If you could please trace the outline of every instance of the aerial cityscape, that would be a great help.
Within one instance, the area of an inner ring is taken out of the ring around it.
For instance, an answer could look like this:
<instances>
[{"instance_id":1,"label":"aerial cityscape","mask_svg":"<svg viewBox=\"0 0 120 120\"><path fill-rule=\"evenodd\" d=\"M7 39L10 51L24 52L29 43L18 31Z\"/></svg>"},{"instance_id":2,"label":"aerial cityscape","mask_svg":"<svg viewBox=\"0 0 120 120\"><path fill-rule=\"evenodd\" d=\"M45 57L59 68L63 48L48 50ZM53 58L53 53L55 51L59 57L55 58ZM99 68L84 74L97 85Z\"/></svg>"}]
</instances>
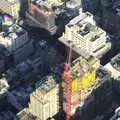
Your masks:
<instances>
[{"instance_id":1,"label":"aerial cityscape","mask_svg":"<svg viewBox=\"0 0 120 120\"><path fill-rule=\"evenodd\" d=\"M120 0L0 0L0 120L120 120Z\"/></svg>"}]
</instances>

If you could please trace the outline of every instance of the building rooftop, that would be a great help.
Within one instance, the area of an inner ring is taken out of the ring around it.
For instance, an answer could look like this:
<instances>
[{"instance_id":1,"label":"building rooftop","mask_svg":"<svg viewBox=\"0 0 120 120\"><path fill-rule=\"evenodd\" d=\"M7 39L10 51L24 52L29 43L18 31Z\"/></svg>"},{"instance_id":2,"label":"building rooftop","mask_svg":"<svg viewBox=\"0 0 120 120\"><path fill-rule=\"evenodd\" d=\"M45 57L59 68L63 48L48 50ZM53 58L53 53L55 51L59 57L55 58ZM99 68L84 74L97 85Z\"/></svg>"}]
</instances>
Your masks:
<instances>
[{"instance_id":1,"label":"building rooftop","mask_svg":"<svg viewBox=\"0 0 120 120\"><path fill-rule=\"evenodd\" d=\"M111 61L111 65L117 70L120 72L120 54L118 54L118 55L114 57Z\"/></svg>"},{"instance_id":2,"label":"building rooftop","mask_svg":"<svg viewBox=\"0 0 120 120\"><path fill-rule=\"evenodd\" d=\"M8 3L11 5L15 4L15 3L20 1L18 0L5 0L4 3L5 1L8 5Z\"/></svg>"},{"instance_id":3,"label":"building rooftop","mask_svg":"<svg viewBox=\"0 0 120 120\"><path fill-rule=\"evenodd\" d=\"M88 61L84 59L81 57L78 58L72 62L72 71L73 73L77 73L77 76L81 76L85 74L86 73L91 73L92 72L94 68L92 68ZM76 63L77 63L77 64L76 65ZM74 74L73 75L74 77Z\"/></svg>"},{"instance_id":4,"label":"building rooftop","mask_svg":"<svg viewBox=\"0 0 120 120\"><path fill-rule=\"evenodd\" d=\"M73 8L76 7L80 7L81 5L81 0L69 0L67 3L67 7Z\"/></svg>"},{"instance_id":5,"label":"building rooftop","mask_svg":"<svg viewBox=\"0 0 120 120\"><path fill-rule=\"evenodd\" d=\"M59 6L63 4L64 2L61 0L46 0L46 1L49 5L50 6Z\"/></svg>"},{"instance_id":6,"label":"building rooftop","mask_svg":"<svg viewBox=\"0 0 120 120\"><path fill-rule=\"evenodd\" d=\"M119 54L116 56L112 59L111 58L111 62L110 62L104 66L104 68L110 71L112 75L112 77L116 79L117 78L120 76L120 54Z\"/></svg>"},{"instance_id":7,"label":"building rooftop","mask_svg":"<svg viewBox=\"0 0 120 120\"><path fill-rule=\"evenodd\" d=\"M47 3L49 2L42 0L30 0L31 4L32 2L31 6L34 10L35 9L40 12L44 14L45 15L51 15L51 9L52 11L50 4Z\"/></svg>"},{"instance_id":8,"label":"building rooftop","mask_svg":"<svg viewBox=\"0 0 120 120\"><path fill-rule=\"evenodd\" d=\"M111 77L111 73L102 67L98 69L96 73L97 73L97 77L100 77L98 78L103 79Z\"/></svg>"},{"instance_id":9,"label":"building rooftop","mask_svg":"<svg viewBox=\"0 0 120 120\"><path fill-rule=\"evenodd\" d=\"M1 96L5 93L6 93L9 87L9 86L5 78L1 78L3 79L0 79L0 96Z\"/></svg>"},{"instance_id":10,"label":"building rooftop","mask_svg":"<svg viewBox=\"0 0 120 120\"><path fill-rule=\"evenodd\" d=\"M17 114L17 116L18 120L24 119L29 120L27 119L32 120L36 120L36 116L35 118L30 112L29 113L27 109L23 109L22 111Z\"/></svg>"},{"instance_id":11,"label":"building rooftop","mask_svg":"<svg viewBox=\"0 0 120 120\"><path fill-rule=\"evenodd\" d=\"M101 28L97 27L94 21L92 14L91 14L87 12L85 13L80 13L80 15L71 20L69 24L68 22L68 25L66 26L71 27L75 30L73 31L76 32L86 39L87 37L87 40L94 41L98 39L101 35L105 33Z\"/></svg>"},{"instance_id":12,"label":"building rooftop","mask_svg":"<svg viewBox=\"0 0 120 120\"><path fill-rule=\"evenodd\" d=\"M39 90L43 93L47 93L48 92L55 87L56 83L54 80L53 76L49 75L51 76L46 76L41 79L36 85L36 86L38 89Z\"/></svg>"},{"instance_id":13,"label":"building rooftop","mask_svg":"<svg viewBox=\"0 0 120 120\"><path fill-rule=\"evenodd\" d=\"M1 36L7 39L12 40L10 39L15 39L20 36L26 33L26 30L25 30L16 24L14 24L10 27L9 27L7 31L4 31L0 33L0 37Z\"/></svg>"},{"instance_id":14,"label":"building rooftop","mask_svg":"<svg viewBox=\"0 0 120 120\"><path fill-rule=\"evenodd\" d=\"M73 51L74 51L80 55L87 59L92 55L99 58L100 57L104 54L110 49L111 49L111 44L109 40L109 37L104 30L97 26L95 20L94 16L91 13L87 12L83 12L80 8L79 13L80 11L79 16L76 17L71 20L65 27L65 32L62 37L58 38L60 39L58 40L67 46L70 46L70 44L71 43ZM70 43L68 42L70 41Z\"/></svg>"},{"instance_id":15,"label":"building rooftop","mask_svg":"<svg viewBox=\"0 0 120 120\"><path fill-rule=\"evenodd\" d=\"M43 7L44 6L45 7L46 6L51 9L52 6L57 6L62 5L63 2L58 0L31 0L31 2L39 6L39 7Z\"/></svg>"},{"instance_id":16,"label":"building rooftop","mask_svg":"<svg viewBox=\"0 0 120 120\"><path fill-rule=\"evenodd\" d=\"M115 69L110 63L109 63L105 65L104 68L110 71L112 75L113 78L118 78L120 76L120 72Z\"/></svg>"}]
</instances>

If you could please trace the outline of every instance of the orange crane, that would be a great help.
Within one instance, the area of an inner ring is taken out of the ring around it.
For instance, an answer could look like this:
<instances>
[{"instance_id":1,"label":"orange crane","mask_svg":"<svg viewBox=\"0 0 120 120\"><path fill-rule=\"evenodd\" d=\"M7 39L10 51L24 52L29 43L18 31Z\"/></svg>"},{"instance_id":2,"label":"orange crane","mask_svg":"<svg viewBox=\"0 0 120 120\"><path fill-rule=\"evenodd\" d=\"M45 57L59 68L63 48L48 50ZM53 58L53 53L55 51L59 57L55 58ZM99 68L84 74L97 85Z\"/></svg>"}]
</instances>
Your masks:
<instances>
[{"instance_id":1,"label":"orange crane","mask_svg":"<svg viewBox=\"0 0 120 120\"><path fill-rule=\"evenodd\" d=\"M71 101L72 87L72 79L71 70L71 66L72 52L72 48L70 44L68 55L67 58L67 62L65 64L64 71L64 75L66 87L65 102L65 108L66 116L66 120L70 120L71 114Z\"/></svg>"}]
</instances>

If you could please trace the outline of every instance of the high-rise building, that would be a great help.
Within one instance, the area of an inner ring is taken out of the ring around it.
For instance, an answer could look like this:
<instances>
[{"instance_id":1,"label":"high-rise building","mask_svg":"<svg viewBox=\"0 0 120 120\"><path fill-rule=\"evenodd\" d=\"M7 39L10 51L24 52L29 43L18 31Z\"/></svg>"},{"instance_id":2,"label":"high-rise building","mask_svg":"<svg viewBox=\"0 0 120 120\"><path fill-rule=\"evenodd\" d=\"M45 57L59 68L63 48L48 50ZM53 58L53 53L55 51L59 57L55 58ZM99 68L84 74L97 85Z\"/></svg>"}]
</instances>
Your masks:
<instances>
[{"instance_id":1,"label":"high-rise building","mask_svg":"<svg viewBox=\"0 0 120 120\"><path fill-rule=\"evenodd\" d=\"M56 28L55 21L55 15L52 10L52 8L50 8L48 3L42 0L41 1L39 0L29 0L29 9L26 13L26 17L32 21L33 22L32 26L38 27L46 30L50 32L50 34L55 34L56 32L57 26Z\"/></svg>"},{"instance_id":2,"label":"high-rise building","mask_svg":"<svg viewBox=\"0 0 120 120\"><path fill-rule=\"evenodd\" d=\"M0 44L2 44L11 52L16 50L22 46L27 42L28 42L28 35L27 31L22 28L16 24L12 25L11 27L9 27L7 32L1 32L0 35Z\"/></svg>"},{"instance_id":3,"label":"high-rise building","mask_svg":"<svg viewBox=\"0 0 120 120\"><path fill-rule=\"evenodd\" d=\"M32 51L33 53L33 46L32 42L34 41L28 39L28 32L24 29L18 25L17 24L13 24L13 25L9 27L4 31L0 33L0 44L4 45L7 49L14 57L15 62L17 63L24 60Z\"/></svg>"},{"instance_id":4,"label":"high-rise building","mask_svg":"<svg viewBox=\"0 0 120 120\"><path fill-rule=\"evenodd\" d=\"M37 88L36 89L30 96L30 101L29 106L30 107L26 108L28 112L37 118L37 120L47 120L47 119L52 117L58 113L59 109L59 101L58 90L58 86L55 82L53 76L47 76L45 77L39 81L36 85ZM21 116L19 112L18 114L18 117Z\"/></svg>"},{"instance_id":5,"label":"high-rise building","mask_svg":"<svg viewBox=\"0 0 120 120\"><path fill-rule=\"evenodd\" d=\"M111 72L112 77L116 79L119 77L120 77L120 54L117 55L113 58L112 58L110 62L105 65L104 68Z\"/></svg>"},{"instance_id":6,"label":"high-rise building","mask_svg":"<svg viewBox=\"0 0 120 120\"><path fill-rule=\"evenodd\" d=\"M72 80L72 87L71 102L71 114L73 115L75 112L77 108L77 107L82 106L83 106L84 102L87 98L91 98L88 101L89 104L93 99L93 96L91 95L92 89L92 83L95 81L96 77L96 71L90 64L90 63L81 57L72 62L71 68ZM65 99L67 89L66 86L64 79L63 78L62 88L63 86L64 95L63 95ZM65 109L65 106L64 107Z\"/></svg>"},{"instance_id":7,"label":"high-rise building","mask_svg":"<svg viewBox=\"0 0 120 120\"><path fill-rule=\"evenodd\" d=\"M0 10L4 11L3 12L8 14L15 18L18 18L19 16L20 6L20 2L17 0L0 0Z\"/></svg>"},{"instance_id":8,"label":"high-rise building","mask_svg":"<svg viewBox=\"0 0 120 120\"><path fill-rule=\"evenodd\" d=\"M100 58L101 56L111 49L111 44L108 39L106 32L99 27L98 28L94 20L93 15L87 12L86 13L80 12L80 15L71 20L65 27L65 32L61 38L58 40L67 46L69 46L69 42L71 43L73 47L72 47L74 51L76 51L78 54L83 56L86 57L90 55Z\"/></svg>"}]
</instances>

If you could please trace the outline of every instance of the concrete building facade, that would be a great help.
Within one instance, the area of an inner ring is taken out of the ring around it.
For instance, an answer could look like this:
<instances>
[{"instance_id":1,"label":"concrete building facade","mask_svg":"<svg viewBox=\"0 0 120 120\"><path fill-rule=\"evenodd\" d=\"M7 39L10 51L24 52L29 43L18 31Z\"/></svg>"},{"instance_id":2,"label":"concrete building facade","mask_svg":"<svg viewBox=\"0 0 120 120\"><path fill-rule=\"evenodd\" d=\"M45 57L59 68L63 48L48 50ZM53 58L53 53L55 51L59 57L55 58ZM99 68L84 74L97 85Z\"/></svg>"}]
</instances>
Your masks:
<instances>
[{"instance_id":1,"label":"concrete building facade","mask_svg":"<svg viewBox=\"0 0 120 120\"><path fill-rule=\"evenodd\" d=\"M17 63L18 63L26 59L27 59L27 58L33 51L34 50L33 45L33 40L29 40L28 36L28 32L24 29L18 25L16 24L11 25L13 26L8 27L8 29L3 32L0 33L0 44L1 44L12 54L14 58L14 62Z\"/></svg>"},{"instance_id":2,"label":"concrete building facade","mask_svg":"<svg viewBox=\"0 0 120 120\"><path fill-rule=\"evenodd\" d=\"M36 85L37 89L30 95L30 101L29 106L30 107L26 108L28 112L37 118L37 120L48 120L46 119L51 118L58 113L59 109L59 102L58 89L58 85L56 85L54 80L52 76L47 76L44 78L40 80L42 81L39 81ZM21 112L17 114L19 118Z\"/></svg>"},{"instance_id":3,"label":"concrete building facade","mask_svg":"<svg viewBox=\"0 0 120 120\"><path fill-rule=\"evenodd\" d=\"M0 8L3 12L8 14L14 17L14 18L18 18L19 16L20 6L20 2L17 0L0 0Z\"/></svg>"},{"instance_id":4,"label":"concrete building facade","mask_svg":"<svg viewBox=\"0 0 120 120\"><path fill-rule=\"evenodd\" d=\"M52 35L56 33L57 28L55 24L55 16L54 12L53 12L51 7L49 3L45 1L41 0L42 1L36 0L29 0L29 8L27 12L26 13L26 17L34 23L30 24L31 26L39 28L46 30L51 34L52 34Z\"/></svg>"},{"instance_id":5,"label":"concrete building facade","mask_svg":"<svg viewBox=\"0 0 120 120\"><path fill-rule=\"evenodd\" d=\"M11 52L15 51L26 43L28 42L28 35L27 31L22 28L16 24L12 25L11 27L9 27L7 32L1 32L0 35L0 44L2 44Z\"/></svg>"},{"instance_id":6,"label":"concrete building facade","mask_svg":"<svg viewBox=\"0 0 120 120\"><path fill-rule=\"evenodd\" d=\"M118 79L116 78L120 77L120 54L117 55L113 58L112 58L110 62L104 66L104 68L111 72L112 77L115 79Z\"/></svg>"},{"instance_id":7,"label":"concrete building facade","mask_svg":"<svg viewBox=\"0 0 120 120\"><path fill-rule=\"evenodd\" d=\"M67 41L70 41L72 45L74 50L76 51L81 55L85 56L89 55L92 55L96 57L100 57L104 54L109 50L111 49L111 44L108 40L108 37L105 31L98 27L97 27L95 22L93 18L93 15L87 12L85 13L83 13L81 11L80 15L71 20L70 23L65 26L65 32L61 38L59 40L68 46L69 46L69 42Z\"/></svg>"}]
</instances>

